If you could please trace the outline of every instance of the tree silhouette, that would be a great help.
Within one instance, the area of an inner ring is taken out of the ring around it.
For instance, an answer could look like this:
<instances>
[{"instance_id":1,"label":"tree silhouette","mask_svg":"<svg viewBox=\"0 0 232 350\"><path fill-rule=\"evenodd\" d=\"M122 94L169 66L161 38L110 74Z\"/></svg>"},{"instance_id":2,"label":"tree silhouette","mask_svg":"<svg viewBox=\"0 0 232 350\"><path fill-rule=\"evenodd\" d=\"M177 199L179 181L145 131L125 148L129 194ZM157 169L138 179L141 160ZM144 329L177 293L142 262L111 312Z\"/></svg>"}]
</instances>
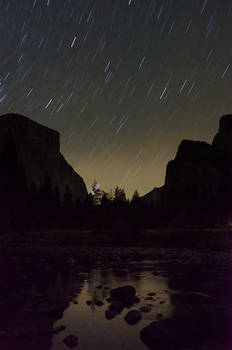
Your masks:
<instances>
[{"instance_id":1,"label":"tree silhouette","mask_svg":"<svg viewBox=\"0 0 232 350\"><path fill-rule=\"evenodd\" d=\"M127 199L126 201L126 197L125 190L123 188L119 188L118 185L115 189L114 194L114 203L121 205L126 203Z\"/></svg>"},{"instance_id":2,"label":"tree silhouette","mask_svg":"<svg viewBox=\"0 0 232 350\"><path fill-rule=\"evenodd\" d=\"M138 203L140 199L139 194L137 190L135 190L133 195L132 198L131 203L133 204L137 204Z\"/></svg>"},{"instance_id":3,"label":"tree silhouette","mask_svg":"<svg viewBox=\"0 0 232 350\"><path fill-rule=\"evenodd\" d=\"M101 206L106 207L110 205L111 201L108 197L108 194L106 193L104 193L101 199Z\"/></svg>"},{"instance_id":4,"label":"tree silhouette","mask_svg":"<svg viewBox=\"0 0 232 350\"><path fill-rule=\"evenodd\" d=\"M102 198L104 194L104 191L101 190L97 181L94 179L92 186L92 190L93 202L94 205L100 205L101 203Z\"/></svg>"}]
</instances>

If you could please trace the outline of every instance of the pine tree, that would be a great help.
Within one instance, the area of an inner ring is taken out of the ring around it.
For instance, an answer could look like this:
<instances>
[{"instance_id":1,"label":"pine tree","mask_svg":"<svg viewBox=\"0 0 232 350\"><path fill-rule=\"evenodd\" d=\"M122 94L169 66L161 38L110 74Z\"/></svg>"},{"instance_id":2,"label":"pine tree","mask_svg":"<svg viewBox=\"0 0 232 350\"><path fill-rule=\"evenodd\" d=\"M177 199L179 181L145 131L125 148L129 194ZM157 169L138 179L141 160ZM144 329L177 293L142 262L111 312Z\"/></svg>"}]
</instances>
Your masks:
<instances>
[{"instance_id":1,"label":"pine tree","mask_svg":"<svg viewBox=\"0 0 232 350\"><path fill-rule=\"evenodd\" d=\"M132 198L131 202L134 203L132 204L138 203L138 202L140 198L139 194L137 190L135 190L133 195Z\"/></svg>"},{"instance_id":2,"label":"pine tree","mask_svg":"<svg viewBox=\"0 0 232 350\"><path fill-rule=\"evenodd\" d=\"M94 180L92 185L92 189L93 203L95 206L98 205L102 204L101 203L102 198L104 194L104 191L101 190L99 186L99 185L96 180Z\"/></svg>"},{"instance_id":3,"label":"pine tree","mask_svg":"<svg viewBox=\"0 0 232 350\"><path fill-rule=\"evenodd\" d=\"M118 185L115 189L114 194L114 203L119 204L125 204L126 202L126 197L125 190L123 188L119 188Z\"/></svg>"}]
</instances>

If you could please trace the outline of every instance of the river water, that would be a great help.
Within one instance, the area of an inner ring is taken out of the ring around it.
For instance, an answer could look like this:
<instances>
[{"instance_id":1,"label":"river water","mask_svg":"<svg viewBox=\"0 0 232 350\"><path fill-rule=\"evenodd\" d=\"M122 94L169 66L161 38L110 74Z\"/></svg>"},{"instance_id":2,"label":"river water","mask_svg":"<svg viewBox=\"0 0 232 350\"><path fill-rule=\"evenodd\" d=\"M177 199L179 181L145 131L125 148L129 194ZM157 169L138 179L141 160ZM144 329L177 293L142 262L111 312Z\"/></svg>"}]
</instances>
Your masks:
<instances>
[{"instance_id":1,"label":"river water","mask_svg":"<svg viewBox=\"0 0 232 350\"><path fill-rule=\"evenodd\" d=\"M144 270L133 272L126 269L96 269L82 275L84 279L78 287L81 290L77 294L74 299L78 304L71 303L65 311L62 319L56 322L55 326L62 325L66 325L66 330L55 336L50 350L64 350L68 348L61 342L66 335L73 334L78 336L79 340L78 349L83 350L87 350L94 349L98 350L107 349L115 349L125 350L129 349L138 350L144 350L148 348L141 342L139 335L142 329L149 324L152 320L156 320L160 317L166 318L172 316L173 308L170 299L168 284L168 277L156 276L150 271ZM142 314L142 319L137 325L129 325L125 322L124 318L129 309L125 308L122 313L111 320L106 319L105 312L109 304L107 301L111 289L127 285L135 287L137 294L141 301L130 309L139 309L144 306L150 305L151 311ZM95 302L100 300L104 303L101 307L95 305ZM156 293L154 297L147 296L152 292ZM89 307L87 301L93 301ZM144 300L150 297L153 300Z\"/></svg>"},{"instance_id":2,"label":"river water","mask_svg":"<svg viewBox=\"0 0 232 350\"><path fill-rule=\"evenodd\" d=\"M199 257L198 252L187 252L181 257L174 250L172 254L163 252L163 257L135 260L123 257L123 261L107 262L101 260L91 263L90 259L87 264L80 264L71 259L65 264L52 262L43 255L34 257L33 251L29 257L1 256L0 285L0 350L67 350L70 348L63 342L67 336L73 335L78 338L77 345L73 348L79 350L180 350L231 350L232 341L231 330L231 284L230 254L203 254ZM128 308L126 307L112 319L107 319L106 312L110 304L108 299L112 289L128 285L133 286L140 301ZM141 314L141 321L131 326L123 319L130 310L138 310ZM141 337L142 331L153 322L155 338L151 340L151 334ZM156 330L156 325L162 325L161 330ZM58 333L58 326L65 326Z\"/></svg>"}]
</instances>

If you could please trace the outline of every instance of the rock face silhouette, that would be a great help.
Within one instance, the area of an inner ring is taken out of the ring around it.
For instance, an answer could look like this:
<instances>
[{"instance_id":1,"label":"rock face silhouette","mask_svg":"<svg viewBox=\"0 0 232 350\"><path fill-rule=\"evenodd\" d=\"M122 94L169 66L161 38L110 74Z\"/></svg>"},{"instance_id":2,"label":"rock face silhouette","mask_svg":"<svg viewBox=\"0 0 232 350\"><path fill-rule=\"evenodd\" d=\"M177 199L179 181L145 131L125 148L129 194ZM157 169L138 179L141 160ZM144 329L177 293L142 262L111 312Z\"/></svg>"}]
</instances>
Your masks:
<instances>
[{"instance_id":1,"label":"rock face silhouette","mask_svg":"<svg viewBox=\"0 0 232 350\"><path fill-rule=\"evenodd\" d=\"M53 187L58 186L62 198L68 186L73 195L82 202L87 198L87 191L86 186L83 180L73 169L67 162L60 152L60 138L58 132L41 125L24 116L16 114L7 114L0 117L0 154L4 146L6 138L9 133L10 132L14 139L17 147L17 153L19 162L24 166L27 181L29 185L33 182L39 187L44 183L47 177L51 179Z\"/></svg>"},{"instance_id":2,"label":"rock face silhouette","mask_svg":"<svg viewBox=\"0 0 232 350\"><path fill-rule=\"evenodd\" d=\"M144 200L152 202L155 206L163 209L167 215L166 219L172 222L182 222L192 220L202 217L202 220L211 220L228 222L231 208L230 197L232 193L231 183L232 167L232 115L228 115L221 118L219 131L213 141L212 145L203 142L187 140L183 140L179 146L175 159L170 161L167 166L164 186L158 189L156 188L143 197Z\"/></svg>"},{"instance_id":3,"label":"rock face silhouette","mask_svg":"<svg viewBox=\"0 0 232 350\"><path fill-rule=\"evenodd\" d=\"M216 149L224 153L224 154L231 155L232 157L232 115L226 115L221 118L220 121L219 131L215 137L213 141L213 145L214 149Z\"/></svg>"}]
</instances>

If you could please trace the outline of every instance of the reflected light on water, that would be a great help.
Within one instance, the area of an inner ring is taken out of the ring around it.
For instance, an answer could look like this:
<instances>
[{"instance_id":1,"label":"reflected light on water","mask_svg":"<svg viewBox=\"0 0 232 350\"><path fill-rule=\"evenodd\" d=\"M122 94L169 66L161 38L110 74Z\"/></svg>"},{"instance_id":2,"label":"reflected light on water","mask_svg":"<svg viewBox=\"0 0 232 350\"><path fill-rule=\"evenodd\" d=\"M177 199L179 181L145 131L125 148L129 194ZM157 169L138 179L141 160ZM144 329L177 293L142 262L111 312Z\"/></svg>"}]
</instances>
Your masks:
<instances>
[{"instance_id":1,"label":"reflected light on water","mask_svg":"<svg viewBox=\"0 0 232 350\"><path fill-rule=\"evenodd\" d=\"M56 322L55 326L62 325L66 325L66 330L54 337L51 350L64 350L65 346L62 341L64 337L70 334L74 334L79 338L78 349L83 350L94 349L98 350L107 349L116 349L125 350L129 349L138 350L143 350L147 349L145 345L140 340L139 336L141 329L148 325L152 320L156 320L160 317L165 318L171 317L173 311L173 307L170 302L170 297L168 287L167 278L155 275L150 271L131 272L125 269L112 270L96 269L84 275L84 283L80 292L75 299L79 304L72 303L65 311L62 319ZM133 326L129 325L123 320L129 309L124 309L121 314L110 320L105 319L105 311L108 307L109 303L107 301L111 289L124 285L133 285L136 289L136 294L142 300L130 309L138 309L149 304L151 305L151 312L147 313L142 313L142 320L137 324ZM143 300L152 292L157 294L149 300ZM102 301L104 305L100 307L94 304L98 300ZM89 307L86 303L89 300L93 302Z\"/></svg>"}]
</instances>

